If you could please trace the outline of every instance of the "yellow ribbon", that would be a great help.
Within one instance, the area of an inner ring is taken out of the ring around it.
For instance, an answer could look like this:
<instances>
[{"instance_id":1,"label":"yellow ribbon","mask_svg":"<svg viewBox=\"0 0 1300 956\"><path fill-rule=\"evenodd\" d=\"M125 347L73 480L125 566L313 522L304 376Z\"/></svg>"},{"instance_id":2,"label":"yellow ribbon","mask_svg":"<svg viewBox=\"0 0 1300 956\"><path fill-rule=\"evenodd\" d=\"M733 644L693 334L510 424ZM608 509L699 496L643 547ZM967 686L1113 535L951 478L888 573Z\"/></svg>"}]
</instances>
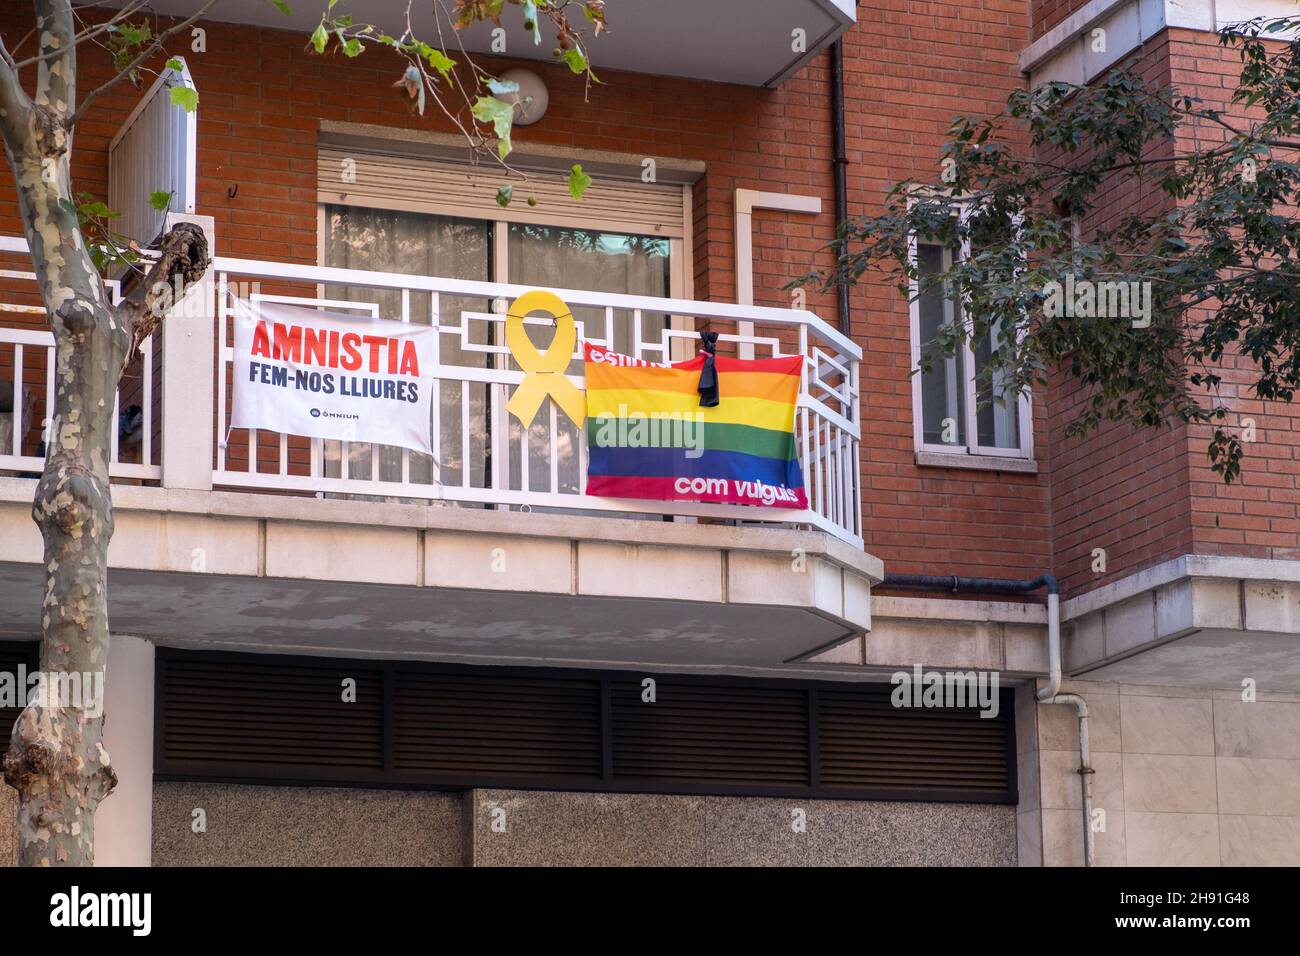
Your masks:
<instances>
[{"instance_id":1,"label":"yellow ribbon","mask_svg":"<svg viewBox=\"0 0 1300 956\"><path fill-rule=\"evenodd\" d=\"M548 395L577 425L582 425L586 416L585 396L564 374L573 355L577 339L576 325L568 306L561 298L549 291L533 290L518 297L508 310L506 324L506 342L511 354L525 375L507 405L508 411L529 426ZM534 311L549 312L556 320L555 336L544 352L539 352L527 335L523 319Z\"/></svg>"}]
</instances>

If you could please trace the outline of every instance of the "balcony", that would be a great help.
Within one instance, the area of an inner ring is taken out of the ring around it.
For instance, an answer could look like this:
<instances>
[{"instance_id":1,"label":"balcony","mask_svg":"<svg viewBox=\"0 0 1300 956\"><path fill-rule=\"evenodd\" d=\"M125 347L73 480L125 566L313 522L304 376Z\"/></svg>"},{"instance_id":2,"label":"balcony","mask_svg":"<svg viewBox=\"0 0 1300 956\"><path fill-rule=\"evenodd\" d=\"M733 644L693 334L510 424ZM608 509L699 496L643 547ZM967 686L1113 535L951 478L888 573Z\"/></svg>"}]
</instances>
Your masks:
<instances>
[{"instance_id":1,"label":"balcony","mask_svg":"<svg viewBox=\"0 0 1300 956\"><path fill-rule=\"evenodd\" d=\"M117 399L120 427L110 460L118 527L110 551L113 629L176 643L357 653L404 653L456 660L564 660L579 664L754 667L797 661L869 628L869 586L880 578L880 562L861 551L859 348L811 312L555 288L573 310L581 338L656 362L693 355L701 328L718 331L720 354L803 357L795 435L810 505L804 511L602 498L585 494L586 435L548 403L529 429L507 414L506 403L523 377L504 343L505 308L526 286L217 257L205 286L195 289L124 377ZM422 323L439 330L431 457L400 449L230 428L234 296ZM28 515L49 407L53 349L21 239L1 239L0 389L12 399L0 405L0 606L31 609L0 625L18 635L36 632L41 541ZM549 342L549 319L527 320L537 345ZM583 389L581 365L575 361L568 379Z\"/></svg>"}]
</instances>

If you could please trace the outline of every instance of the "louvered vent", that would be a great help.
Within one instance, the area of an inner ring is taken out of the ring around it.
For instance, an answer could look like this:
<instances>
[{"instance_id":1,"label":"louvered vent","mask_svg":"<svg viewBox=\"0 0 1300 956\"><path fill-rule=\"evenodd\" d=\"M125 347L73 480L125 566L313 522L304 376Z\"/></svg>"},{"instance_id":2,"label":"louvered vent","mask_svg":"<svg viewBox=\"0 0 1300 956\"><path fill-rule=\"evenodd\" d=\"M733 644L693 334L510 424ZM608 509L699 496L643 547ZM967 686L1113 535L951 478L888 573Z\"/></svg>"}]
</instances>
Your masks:
<instances>
[{"instance_id":1,"label":"louvered vent","mask_svg":"<svg viewBox=\"0 0 1300 956\"><path fill-rule=\"evenodd\" d=\"M654 702L643 702L640 681L619 681L612 684L612 729L615 779L621 780L710 783L728 785L752 784L807 786L809 778L807 692L761 687L678 684L661 680L656 685Z\"/></svg>"},{"instance_id":2,"label":"louvered vent","mask_svg":"<svg viewBox=\"0 0 1300 956\"><path fill-rule=\"evenodd\" d=\"M642 700L642 674L505 668L200 653L160 649L157 666L159 711L156 771L163 777L365 784L458 789L487 786L625 792L713 793L863 799L1015 802L1013 700L1004 692L997 718L981 718L976 710L893 708L889 686L800 681L761 681L657 675L654 702ZM342 701L342 680L356 680L356 703Z\"/></svg>"},{"instance_id":3,"label":"louvered vent","mask_svg":"<svg viewBox=\"0 0 1300 956\"><path fill-rule=\"evenodd\" d=\"M210 659L185 655L160 656L159 679L163 717L160 754L167 766L198 774L237 767L250 775L328 777L332 775L383 770L382 678L380 672L359 661L356 667L315 665L310 657L288 666L244 655ZM355 680L355 700L346 700L346 679Z\"/></svg>"},{"instance_id":4,"label":"louvered vent","mask_svg":"<svg viewBox=\"0 0 1300 956\"><path fill-rule=\"evenodd\" d=\"M1008 712L1000 710L997 717L984 718L974 709L895 708L890 701L889 689L819 690L818 726L821 783L824 787L863 791L1005 794L1008 789L1010 765Z\"/></svg>"},{"instance_id":5,"label":"louvered vent","mask_svg":"<svg viewBox=\"0 0 1300 956\"><path fill-rule=\"evenodd\" d=\"M34 671L38 665L39 657L39 644L32 642L6 642L0 642L0 673L11 675L7 680L12 683L14 690L14 698L19 706L7 707L0 707L0 755L7 749L14 723L23 708L24 698L27 688L19 683L19 666L25 667L28 673Z\"/></svg>"},{"instance_id":6,"label":"louvered vent","mask_svg":"<svg viewBox=\"0 0 1300 956\"><path fill-rule=\"evenodd\" d=\"M559 776L600 777L601 766L600 680L506 677L493 674L449 674L399 671L395 676L394 758L396 771L471 781L477 776L521 779Z\"/></svg>"}]
</instances>

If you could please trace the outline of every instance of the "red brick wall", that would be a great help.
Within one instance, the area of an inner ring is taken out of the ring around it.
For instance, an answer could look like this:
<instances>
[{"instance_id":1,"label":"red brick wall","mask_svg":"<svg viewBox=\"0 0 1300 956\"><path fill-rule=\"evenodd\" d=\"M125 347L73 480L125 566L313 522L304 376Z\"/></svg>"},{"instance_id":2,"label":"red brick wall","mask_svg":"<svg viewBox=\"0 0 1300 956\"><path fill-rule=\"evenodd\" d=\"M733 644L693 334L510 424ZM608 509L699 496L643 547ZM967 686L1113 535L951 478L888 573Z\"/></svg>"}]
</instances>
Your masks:
<instances>
[{"instance_id":1,"label":"red brick wall","mask_svg":"<svg viewBox=\"0 0 1300 956\"><path fill-rule=\"evenodd\" d=\"M914 453L909 319L906 303L891 283L873 279L853 289L853 338L865 348L862 377L868 391L863 407L863 503L867 550L882 558L890 572L949 572L994 576L1021 576L1045 570L1051 564L1048 494L1049 461L1042 396L1035 402L1039 475L1025 475L916 466ZM1016 65L1018 52L1028 43L1028 9L1022 2L916 3L893 0L858 7L859 24L845 41L850 214L874 212L887 189L902 178L936 181L947 131L955 115L996 113L1021 80Z\"/></svg>"},{"instance_id":2,"label":"red brick wall","mask_svg":"<svg viewBox=\"0 0 1300 956\"><path fill-rule=\"evenodd\" d=\"M1140 568L1189 552L1192 546L1188 436L1183 426L1137 432L1126 426L1107 424L1083 438L1067 438L1066 426L1079 417L1092 393L1067 376L1057 373L1051 388L1052 504L1056 569L1070 593L1078 593L1124 576ZM1136 212L1158 214L1169 206L1157 190L1128 173L1105 183L1106 204L1083 222L1084 231L1115 228L1123 218ZM1158 86L1169 82L1169 60L1166 33L1150 41L1137 68L1149 85Z\"/></svg>"},{"instance_id":3,"label":"red brick wall","mask_svg":"<svg viewBox=\"0 0 1300 956\"><path fill-rule=\"evenodd\" d=\"M1246 417L1255 421L1257 440L1247 445L1242 477L1229 486L1212 469L1207 453L1212 428L1186 427L1137 433L1111 425L1082 440L1066 439L1064 428L1086 396L1076 385L1059 378L1052 391L1053 479L1052 484L1056 563L1074 594L1183 553L1300 559L1300 408L1293 404L1258 401L1248 388L1258 373L1249 362L1231 353L1223 362L1224 383L1216 395L1234 411L1226 425L1237 428ZM1243 112L1229 103L1240 68L1238 54L1219 46L1215 36L1183 30L1169 30L1155 37L1143 50L1142 70L1151 83L1171 83L1222 110L1229 121L1245 119ZM1107 191L1109 218L1140 203L1154 209L1155 196L1130 179ZM1215 125L1184 129L1178 146L1183 150L1214 145L1226 134ZM1106 550L1107 572L1092 572L1093 548Z\"/></svg>"},{"instance_id":4,"label":"red brick wall","mask_svg":"<svg viewBox=\"0 0 1300 956\"><path fill-rule=\"evenodd\" d=\"M1090 0L1032 0L1032 33L1033 39L1038 39L1087 4Z\"/></svg>"},{"instance_id":5,"label":"red brick wall","mask_svg":"<svg viewBox=\"0 0 1300 956\"><path fill-rule=\"evenodd\" d=\"M1291 559L1300 559L1300 404L1258 401L1249 387L1258 375L1252 364L1235 354L1224 360L1224 383L1217 394L1234 412L1226 424L1237 428L1245 418L1254 420L1257 440L1246 445L1241 479L1228 486L1212 470L1206 452L1212 429L1201 427L1189 429L1190 502L1193 549L1196 553ZM1169 35L1169 64L1171 80L1182 87L1194 86L1207 106L1215 106L1238 125L1248 118L1242 109L1229 103L1240 69L1240 58L1234 50L1220 47L1215 36L1182 30L1170 30ZM1194 140L1211 145L1226 134L1222 129L1203 127L1184 136L1184 148L1191 148Z\"/></svg>"}]
</instances>

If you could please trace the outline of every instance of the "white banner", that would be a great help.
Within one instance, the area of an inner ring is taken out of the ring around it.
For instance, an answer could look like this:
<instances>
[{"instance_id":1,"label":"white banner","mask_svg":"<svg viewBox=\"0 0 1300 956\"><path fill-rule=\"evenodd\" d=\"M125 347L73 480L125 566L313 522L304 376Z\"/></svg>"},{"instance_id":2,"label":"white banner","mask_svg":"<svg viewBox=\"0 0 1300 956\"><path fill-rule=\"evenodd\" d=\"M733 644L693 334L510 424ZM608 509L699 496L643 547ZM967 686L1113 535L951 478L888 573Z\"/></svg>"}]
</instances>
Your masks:
<instances>
[{"instance_id":1,"label":"white banner","mask_svg":"<svg viewBox=\"0 0 1300 956\"><path fill-rule=\"evenodd\" d=\"M236 299L231 428L263 428L287 434L404 447L431 455L430 423L436 331L430 327L266 302L251 303Z\"/></svg>"}]
</instances>

